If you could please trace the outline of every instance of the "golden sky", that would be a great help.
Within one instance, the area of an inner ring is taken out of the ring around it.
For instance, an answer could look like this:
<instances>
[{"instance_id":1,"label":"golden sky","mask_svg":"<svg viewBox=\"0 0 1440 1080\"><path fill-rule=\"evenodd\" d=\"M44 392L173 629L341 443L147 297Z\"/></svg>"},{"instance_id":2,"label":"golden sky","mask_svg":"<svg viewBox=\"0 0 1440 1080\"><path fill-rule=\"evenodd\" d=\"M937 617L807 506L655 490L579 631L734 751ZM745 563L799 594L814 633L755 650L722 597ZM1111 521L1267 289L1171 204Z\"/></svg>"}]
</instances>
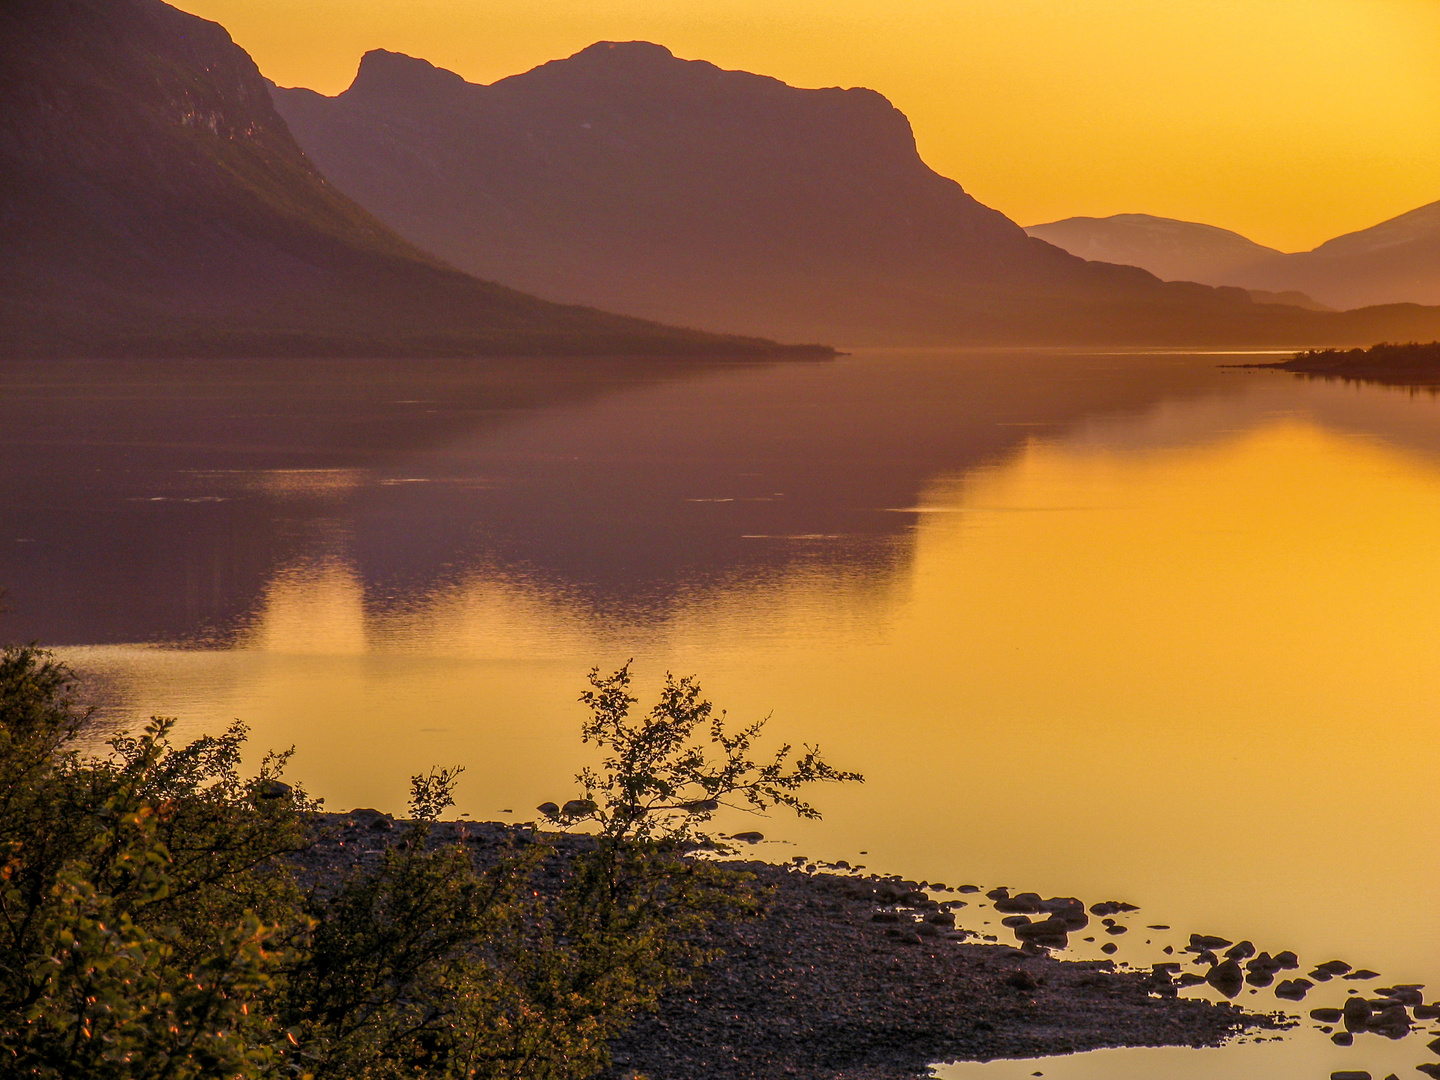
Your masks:
<instances>
[{"instance_id":1,"label":"golden sky","mask_svg":"<svg viewBox=\"0 0 1440 1080\"><path fill-rule=\"evenodd\" d=\"M1301 250L1440 198L1440 0L870 0L270 0L178 0L181 8L223 23L272 80L334 94L346 87L364 50L379 47L410 53L485 83L604 40L656 40L679 55L775 76L799 86L864 85L882 92L910 117L927 163L1025 226L1066 216L1142 212L1220 225L1284 250Z\"/></svg>"}]
</instances>

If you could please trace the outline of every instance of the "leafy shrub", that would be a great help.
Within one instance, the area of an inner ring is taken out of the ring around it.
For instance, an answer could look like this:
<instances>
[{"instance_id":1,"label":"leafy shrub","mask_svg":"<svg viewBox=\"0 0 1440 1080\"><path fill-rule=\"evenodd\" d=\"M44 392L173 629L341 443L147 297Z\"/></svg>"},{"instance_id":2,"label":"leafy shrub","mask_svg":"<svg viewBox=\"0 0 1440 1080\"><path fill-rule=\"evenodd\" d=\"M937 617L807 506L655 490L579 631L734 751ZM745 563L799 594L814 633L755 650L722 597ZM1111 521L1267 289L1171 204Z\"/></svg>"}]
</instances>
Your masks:
<instances>
[{"instance_id":1,"label":"leafy shrub","mask_svg":"<svg viewBox=\"0 0 1440 1080\"><path fill-rule=\"evenodd\" d=\"M710 954L705 930L714 920L739 916L756 906L747 875L714 861L683 857L716 807L731 799L757 810L778 804L816 816L794 793L808 782L860 779L833 769L811 748L791 763L787 746L763 766L749 759L759 723L732 735L690 679L668 680L652 713L632 721L628 667L605 678L592 671L584 736L608 752L601 770L579 775L586 796L553 809L555 825L594 825L593 835L511 832L509 848L480 868L460 843L438 843L434 826L451 803L460 770L438 770L412 779L411 815L374 868L303 882L290 855L307 848L320 822L317 803L281 779L289 754L268 755L252 778L239 772L244 726L179 747L170 743L172 721L153 720L139 736L115 735L105 756L81 754L88 714L74 706L71 673L40 650L19 647L0 655L0 1071L9 1076L130 1080L248 1080L273 1077L355 1080L480 1077L579 1080L606 1065L608 1041L663 992L693 977Z\"/></svg>"}]
</instances>

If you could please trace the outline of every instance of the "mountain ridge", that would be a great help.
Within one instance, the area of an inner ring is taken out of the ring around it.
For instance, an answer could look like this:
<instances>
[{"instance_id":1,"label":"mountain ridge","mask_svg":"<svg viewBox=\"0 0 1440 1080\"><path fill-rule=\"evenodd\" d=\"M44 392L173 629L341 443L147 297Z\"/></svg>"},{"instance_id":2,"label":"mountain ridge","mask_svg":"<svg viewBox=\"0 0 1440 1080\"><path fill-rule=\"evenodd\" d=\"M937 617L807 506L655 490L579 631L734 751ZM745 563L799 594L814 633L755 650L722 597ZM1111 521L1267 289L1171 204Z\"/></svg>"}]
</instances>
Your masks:
<instances>
[{"instance_id":1,"label":"mountain ridge","mask_svg":"<svg viewBox=\"0 0 1440 1080\"><path fill-rule=\"evenodd\" d=\"M1216 286L1230 286L1281 293L1299 291L1332 308L1352 308L1383 304L1440 304L1440 202L1434 202L1360 230L1330 239L1310 251L1285 253L1258 245L1239 235L1213 226L1139 214L1122 214L1104 218L1076 217L1029 227L1027 232L1083 257L1102 250L1124 256L1161 277L1193 280ZM1221 253L1204 241L1218 233L1238 240ZM1167 238L1180 238L1176 244L1166 243Z\"/></svg>"},{"instance_id":2,"label":"mountain ridge","mask_svg":"<svg viewBox=\"0 0 1440 1080\"><path fill-rule=\"evenodd\" d=\"M222 27L154 0L12 0L0 10L0 254L0 353L11 355L486 355L498 353L767 352L773 343L695 332L539 299L509 287L473 278L402 238L330 183L301 152L253 62Z\"/></svg>"},{"instance_id":3,"label":"mountain ridge","mask_svg":"<svg viewBox=\"0 0 1440 1080\"><path fill-rule=\"evenodd\" d=\"M908 120L882 95L866 88L796 88L769 77L679 58L649 42L598 42L574 54L483 86L421 60L381 50L365 54L351 87L333 97L272 86L272 98L302 146L331 181L405 236L464 269L556 300L608 308L651 319L805 340L822 338L848 344L1165 344L1361 342L1379 325L1394 334L1440 329L1440 312L1387 309L1336 319L1288 306L1288 298L1191 283L1167 283L1135 266L1085 261L1026 232L923 163Z\"/></svg>"}]
</instances>

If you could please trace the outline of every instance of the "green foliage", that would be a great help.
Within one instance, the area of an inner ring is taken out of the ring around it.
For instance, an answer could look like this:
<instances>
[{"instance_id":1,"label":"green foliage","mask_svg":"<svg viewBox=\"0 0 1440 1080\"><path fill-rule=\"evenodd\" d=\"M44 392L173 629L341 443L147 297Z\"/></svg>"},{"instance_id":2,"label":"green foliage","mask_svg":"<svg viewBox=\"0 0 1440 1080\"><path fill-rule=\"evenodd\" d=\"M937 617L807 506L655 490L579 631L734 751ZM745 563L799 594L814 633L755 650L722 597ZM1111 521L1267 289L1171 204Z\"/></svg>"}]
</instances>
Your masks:
<instances>
[{"instance_id":1,"label":"green foliage","mask_svg":"<svg viewBox=\"0 0 1440 1080\"><path fill-rule=\"evenodd\" d=\"M461 842L440 843L436 830L462 770L438 769L412 779L411 815L373 866L303 880L291 855L308 847L320 825L315 802L281 779L289 754L267 755L255 776L241 775L242 726L178 747L170 743L172 721L153 720L139 736L115 735L105 756L80 753L89 715L74 705L69 671L33 647L0 655L0 1073L44 1080L256 1080L279 1076L332 1080L475 1077L579 1080L606 1066L608 1041L667 990L693 977L710 955L704 931L714 920L741 916L755 906L748 876L714 861L681 857L696 822L726 799L760 810L779 803L814 816L794 792L811 781L859 779L831 768L811 749L792 762L788 746L763 765L749 759L759 723L731 735L691 680L668 680L659 705L642 721L629 720L628 668L604 679L592 672L584 736L609 751L601 771L581 774L588 795L557 817L600 824L598 836L509 832L508 847L480 866Z\"/></svg>"},{"instance_id":2,"label":"green foliage","mask_svg":"<svg viewBox=\"0 0 1440 1080\"><path fill-rule=\"evenodd\" d=\"M302 838L294 814L283 820L259 814L251 799L281 761L270 759L257 779L245 783L236 772L242 727L175 752L167 743L170 721L154 721L139 738L115 737L108 759L83 760L75 744L87 716L70 701L71 677L64 667L30 648L0 655L0 1059L13 1076L135 1079L261 1076L282 1062L281 1033L263 1006L288 952L268 941L299 895L273 857L294 848Z\"/></svg>"},{"instance_id":3,"label":"green foliage","mask_svg":"<svg viewBox=\"0 0 1440 1080\"><path fill-rule=\"evenodd\" d=\"M750 757L768 717L732 732L727 728L725 712L716 712L693 677L676 678L668 672L657 703L647 715L633 720L629 713L638 700L630 694L631 677L628 664L606 677L593 668L588 678L592 687L580 696L592 714L582 728L582 738L607 752L600 772L588 768L576 777L586 793L549 816L566 824L589 820L599 823L604 836L629 839L708 839L694 827L709 821L722 804L761 813L781 804L803 818L819 818L814 807L794 794L801 788L819 782L864 782L861 774L837 770L824 760L817 747L806 746L792 761L792 746L783 744L766 763L757 762Z\"/></svg>"}]
</instances>

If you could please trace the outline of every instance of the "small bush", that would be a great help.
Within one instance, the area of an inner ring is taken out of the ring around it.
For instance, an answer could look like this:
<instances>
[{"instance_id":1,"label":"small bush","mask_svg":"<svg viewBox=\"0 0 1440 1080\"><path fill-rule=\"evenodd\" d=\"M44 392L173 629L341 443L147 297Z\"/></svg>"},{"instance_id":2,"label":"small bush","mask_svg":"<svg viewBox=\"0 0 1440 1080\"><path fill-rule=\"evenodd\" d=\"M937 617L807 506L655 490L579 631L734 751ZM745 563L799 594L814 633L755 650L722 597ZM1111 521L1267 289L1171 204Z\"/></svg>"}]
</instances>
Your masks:
<instances>
[{"instance_id":1,"label":"small bush","mask_svg":"<svg viewBox=\"0 0 1440 1080\"><path fill-rule=\"evenodd\" d=\"M308 846L317 826L317 803L282 778L289 754L267 755L254 777L239 772L244 726L176 747L169 720L153 720L139 736L114 735L104 758L80 754L80 734L91 717L74 705L72 675L44 652L27 646L0 655L0 1073L24 1077L132 1080L244 1080L273 1077L355 1080L480 1077L578 1080L605 1067L608 1041L666 990L694 977L710 954L705 928L755 907L747 876L718 862L682 857L688 845L708 839L697 829L727 800L759 811L778 804L816 816L795 793L806 783L860 779L832 768L811 748L792 761L788 746L762 765L749 758L761 723L731 734L691 679L669 679L651 713L632 721L628 667L605 678L592 671L584 736L608 753L600 770L579 775L585 795L553 811L555 825L594 825L591 837L513 833L511 848L481 868L458 843L438 844L434 825L451 803L459 770L438 770L412 779L411 817L375 867L332 880L301 882L290 856Z\"/></svg>"}]
</instances>

